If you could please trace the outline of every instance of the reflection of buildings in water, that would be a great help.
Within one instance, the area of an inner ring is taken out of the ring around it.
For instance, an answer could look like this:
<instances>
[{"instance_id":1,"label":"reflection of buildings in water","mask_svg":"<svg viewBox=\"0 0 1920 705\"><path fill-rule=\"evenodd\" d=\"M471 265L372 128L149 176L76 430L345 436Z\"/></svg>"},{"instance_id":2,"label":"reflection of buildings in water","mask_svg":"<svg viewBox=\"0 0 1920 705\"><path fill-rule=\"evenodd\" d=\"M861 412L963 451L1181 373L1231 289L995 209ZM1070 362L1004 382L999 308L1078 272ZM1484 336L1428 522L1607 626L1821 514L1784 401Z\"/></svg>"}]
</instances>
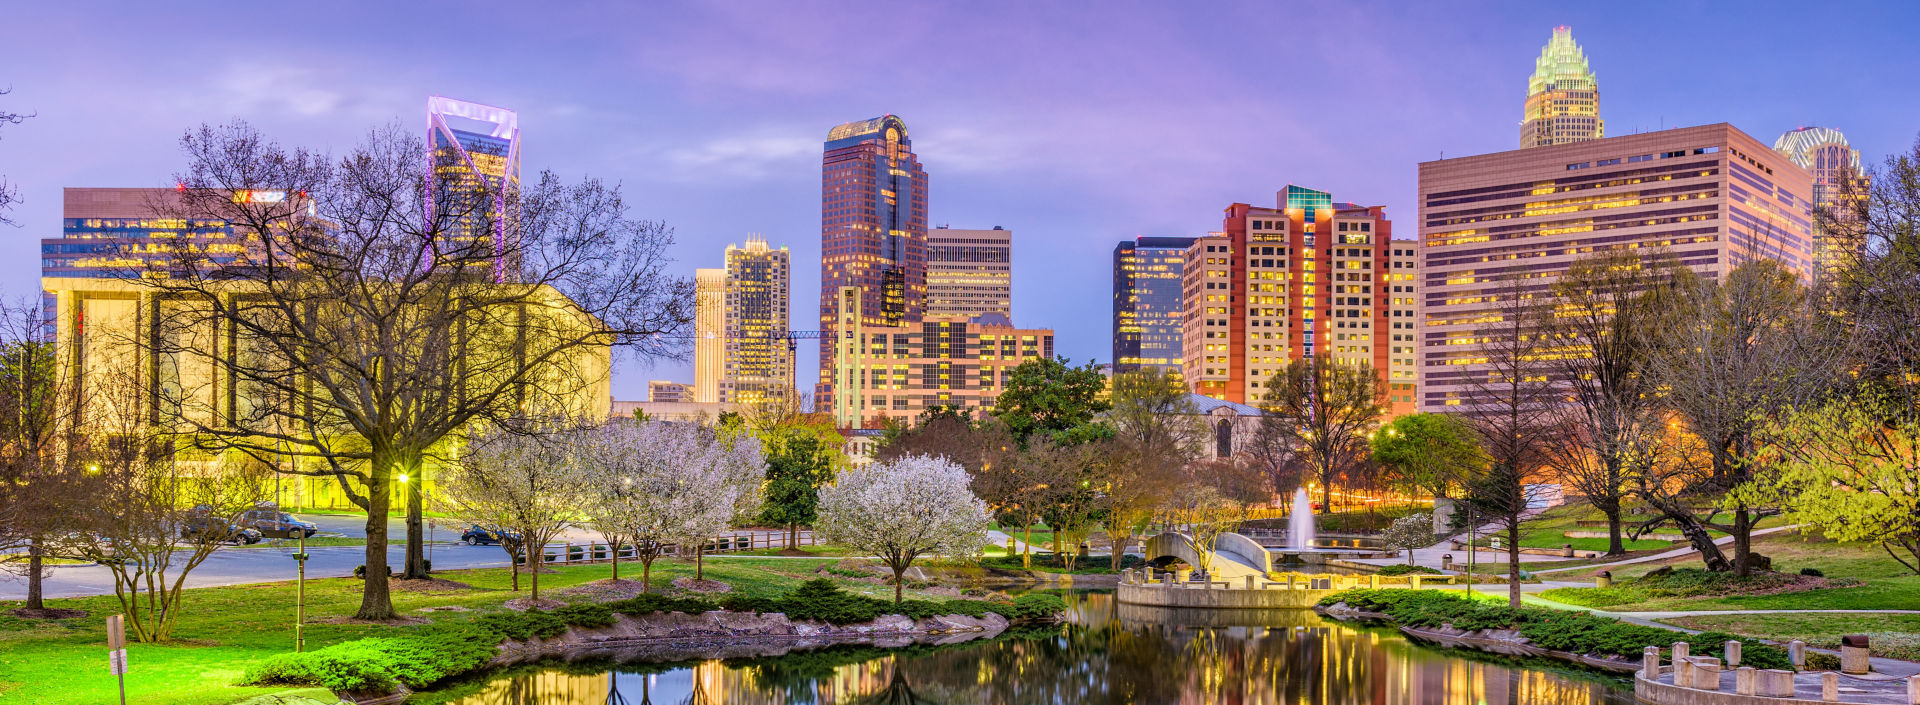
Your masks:
<instances>
[{"instance_id":1,"label":"reflection of buildings in water","mask_svg":"<svg viewBox=\"0 0 1920 705\"><path fill-rule=\"evenodd\" d=\"M1104 593L1071 596L1072 621L1058 635L1029 638L1013 637L947 648L903 651L849 665L825 651L745 663L713 661L659 675L651 702L709 703L729 705L848 705L872 703L938 703L1012 705L1066 705L1187 703L1365 705L1631 705L1630 693L1553 674L1461 659L1449 653L1417 647L1389 632L1363 631L1302 611L1185 616L1152 623ZM568 705L606 702L606 680L558 675L519 687L526 696L467 701L462 705ZM619 678L628 703L641 703L627 687L634 675Z\"/></svg>"},{"instance_id":2,"label":"reflection of buildings in water","mask_svg":"<svg viewBox=\"0 0 1920 705\"><path fill-rule=\"evenodd\" d=\"M580 675L549 671L490 682L479 692L459 701L463 705L601 705L614 702L610 697L613 687L613 678L608 674Z\"/></svg>"}]
</instances>

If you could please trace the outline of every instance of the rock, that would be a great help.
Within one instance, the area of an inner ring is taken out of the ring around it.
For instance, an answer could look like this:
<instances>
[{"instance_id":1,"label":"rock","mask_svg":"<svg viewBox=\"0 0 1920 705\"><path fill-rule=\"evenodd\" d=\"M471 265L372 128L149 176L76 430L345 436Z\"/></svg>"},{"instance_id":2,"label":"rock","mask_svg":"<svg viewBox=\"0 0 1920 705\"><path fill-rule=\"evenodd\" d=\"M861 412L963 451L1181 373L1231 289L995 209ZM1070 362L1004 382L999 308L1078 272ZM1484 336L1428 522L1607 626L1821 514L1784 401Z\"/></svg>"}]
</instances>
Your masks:
<instances>
[{"instance_id":1,"label":"rock","mask_svg":"<svg viewBox=\"0 0 1920 705\"><path fill-rule=\"evenodd\" d=\"M918 566L912 566L902 573L903 579L910 581L931 581L932 579L923 569Z\"/></svg>"},{"instance_id":2,"label":"rock","mask_svg":"<svg viewBox=\"0 0 1920 705\"><path fill-rule=\"evenodd\" d=\"M832 565L834 569L846 571L860 571L864 572L869 571L874 565L865 559L853 557L847 557L841 559Z\"/></svg>"}]
</instances>

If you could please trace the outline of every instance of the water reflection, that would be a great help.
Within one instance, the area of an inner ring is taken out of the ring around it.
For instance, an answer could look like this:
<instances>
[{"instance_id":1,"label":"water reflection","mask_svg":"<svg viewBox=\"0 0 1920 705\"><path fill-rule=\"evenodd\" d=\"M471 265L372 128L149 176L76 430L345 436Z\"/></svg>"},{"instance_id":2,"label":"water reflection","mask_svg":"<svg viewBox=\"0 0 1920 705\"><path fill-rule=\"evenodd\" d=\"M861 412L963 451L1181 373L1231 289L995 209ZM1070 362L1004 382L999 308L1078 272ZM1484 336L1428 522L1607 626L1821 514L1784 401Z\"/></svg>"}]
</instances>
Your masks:
<instances>
[{"instance_id":1,"label":"water reflection","mask_svg":"<svg viewBox=\"0 0 1920 705\"><path fill-rule=\"evenodd\" d=\"M856 704L988 704L1221 703L1251 705L1268 703L1498 705L1628 705L1634 701L1621 684L1462 658L1414 646L1392 633L1351 628L1304 611L1170 611L1117 604L1110 594L1073 595L1074 622L1058 632L951 646L919 646L893 652L845 648L761 658L653 667L621 665L621 672L572 675L556 670L502 677L456 703L463 705L578 705L664 703L749 705Z\"/></svg>"}]
</instances>

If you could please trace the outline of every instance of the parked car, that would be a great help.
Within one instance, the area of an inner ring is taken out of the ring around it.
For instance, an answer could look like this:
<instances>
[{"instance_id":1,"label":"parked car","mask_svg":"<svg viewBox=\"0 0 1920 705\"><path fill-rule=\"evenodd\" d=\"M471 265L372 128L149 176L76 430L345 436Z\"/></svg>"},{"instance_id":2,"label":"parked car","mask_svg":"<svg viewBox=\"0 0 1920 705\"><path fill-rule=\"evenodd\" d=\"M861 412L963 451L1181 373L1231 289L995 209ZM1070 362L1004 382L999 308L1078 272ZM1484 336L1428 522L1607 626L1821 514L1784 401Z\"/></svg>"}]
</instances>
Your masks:
<instances>
[{"instance_id":1,"label":"parked car","mask_svg":"<svg viewBox=\"0 0 1920 705\"><path fill-rule=\"evenodd\" d=\"M224 519L203 514L190 515L184 522L181 533L183 539L197 540L208 538L221 543L233 543L238 545L259 543L264 537L260 531Z\"/></svg>"},{"instance_id":2,"label":"parked car","mask_svg":"<svg viewBox=\"0 0 1920 705\"><path fill-rule=\"evenodd\" d=\"M265 536L283 538L311 537L319 531L317 525L311 522L299 520L284 512L269 508L260 508L244 512L238 520L241 525L257 530Z\"/></svg>"},{"instance_id":3,"label":"parked car","mask_svg":"<svg viewBox=\"0 0 1920 705\"><path fill-rule=\"evenodd\" d=\"M503 539L516 541L520 541L520 534L504 531L500 529L471 524L460 536L460 541L468 545L492 545L499 544Z\"/></svg>"}]
</instances>

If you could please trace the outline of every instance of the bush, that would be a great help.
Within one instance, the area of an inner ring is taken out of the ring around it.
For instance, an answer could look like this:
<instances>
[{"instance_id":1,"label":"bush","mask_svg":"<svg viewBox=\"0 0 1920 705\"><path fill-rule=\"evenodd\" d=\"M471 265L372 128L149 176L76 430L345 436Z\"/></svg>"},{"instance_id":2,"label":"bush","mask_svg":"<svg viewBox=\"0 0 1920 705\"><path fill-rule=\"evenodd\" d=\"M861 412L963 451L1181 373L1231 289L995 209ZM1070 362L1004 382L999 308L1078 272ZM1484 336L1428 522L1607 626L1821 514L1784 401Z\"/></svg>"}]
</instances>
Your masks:
<instances>
[{"instance_id":1,"label":"bush","mask_svg":"<svg viewBox=\"0 0 1920 705\"><path fill-rule=\"evenodd\" d=\"M554 616L562 620L568 625L589 628L611 626L615 621L611 610L607 605L594 603L576 603L562 607L554 611Z\"/></svg>"},{"instance_id":2,"label":"bush","mask_svg":"<svg viewBox=\"0 0 1920 705\"><path fill-rule=\"evenodd\" d=\"M816 578L802 583L780 601L782 609L791 620L817 620L835 624L843 624L868 621L888 612L894 605L883 600L854 594L841 589L831 581L823 578Z\"/></svg>"},{"instance_id":3,"label":"bush","mask_svg":"<svg viewBox=\"0 0 1920 705\"><path fill-rule=\"evenodd\" d=\"M1805 670L1812 671L1839 671L1842 665L1838 656L1809 650L1805 654Z\"/></svg>"},{"instance_id":4,"label":"bush","mask_svg":"<svg viewBox=\"0 0 1920 705\"><path fill-rule=\"evenodd\" d=\"M391 692L397 684L413 689L424 689L443 679L485 665L494 655L499 636L489 629L467 625L447 625L428 628L406 637L373 637L344 642L310 652L274 655L248 669L241 684L315 686L337 691Z\"/></svg>"},{"instance_id":5,"label":"bush","mask_svg":"<svg viewBox=\"0 0 1920 705\"><path fill-rule=\"evenodd\" d=\"M703 599L695 598L672 597L655 593L648 593L626 599L608 603L604 605L613 612L632 615L643 615L658 612L680 612L690 614L698 614L716 609L716 605Z\"/></svg>"},{"instance_id":6,"label":"bush","mask_svg":"<svg viewBox=\"0 0 1920 705\"><path fill-rule=\"evenodd\" d=\"M1377 574L1384 576L1398 576L1410 574L1442 574L1439 570L1425 566L1402 564L1395 564L1382 567Z\"/></svg>"},{"instance_id":7,"label":"bush","mask_svg":"<svg viewBox=\"0 0 1920 705\"><path fill-rule=\"evenodd\" d=\"M1824 574L1819 568L1807 567L1800 570L1799 574L1803 576L1818 577L1824 577Z\"/></svg>"},{"instance_id":8,"label":"bush","mask_svg":"<svg viewBox=\"0 0 1920 705\"><path fill-rule=\"evenodd\" d=\"M485 614L474 620L475 625L498 636L496 643L501 639L526 640L534 638L552 638L564 633L567 625L560 617L538 610L529 610L525 612L499 612Z\"/></svg>"},{"instance_id":9,"label":"bush","mask_svg":"<svg viewBox=\"0 0 1920 705\"><path fill-rule=\"evenodd\" d=\"M1688 642L1694 655L1721 656L1725 641L1736 640L1732 635L1714 632L1689 635L1661 628L1636 625L1587 613L1535 608L1512 608L1503 603L1474 602L1445 592L1401 589L1347 590L1322 599L1322 606L1343 602L1354 608L1386 614L1407 627L1436 627L1447 624L1463 630L1514 629L1532 643L1551 650L1635 660L1646 646L1667 647L1678 640ZM1737 639L1742 642L1742 663L1757 668L1787 668L1788 659L1784 650L1752 640Z\"/></svg>"},{"instance_id":10,"label":"bush","mask_svg":"<svg viewBox=\"0 0 1920 705\"><path fill-rule=\"evenodd\" d=\"M1011 620L1050 619L1066 610L1066 603L1057 595L1042 593L1030 593L1017 596L1011 604L991 603L990 608Z\"/></svg>"}]
</instances>

